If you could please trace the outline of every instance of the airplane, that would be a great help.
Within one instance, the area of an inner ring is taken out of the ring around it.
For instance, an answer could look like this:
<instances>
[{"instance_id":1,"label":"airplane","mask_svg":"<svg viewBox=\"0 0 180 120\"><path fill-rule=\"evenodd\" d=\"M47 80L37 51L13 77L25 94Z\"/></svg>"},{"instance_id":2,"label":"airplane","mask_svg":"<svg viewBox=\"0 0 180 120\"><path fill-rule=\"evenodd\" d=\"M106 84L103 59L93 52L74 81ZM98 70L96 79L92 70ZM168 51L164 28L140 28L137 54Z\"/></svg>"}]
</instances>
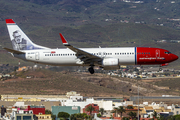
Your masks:
<instances>
[{"instance_id":1,"label":"airplane","mask_svg":"<svg viewBox=\"0 0 180 120\"><path fill-rule=\"evenodd\" d=\"M68 42L60 32L59 34L61 39L64 46L68 47L64 49L53 49L46 47L38 45L32 42L26 35L12 19L6 19L7 28L8 30L13 49L7 48L3 48L6 50L11 53L14 57L27 61L44 64L46 65L61 66L89 66L88 72L89 71L92 75L94 72L94 66L97 66L104 69L105 70L111 70L120 69L120 65L160 65L160 71L161 69L162 71L161 66L169 65L167 64L178 59L177 55L173 54L167 50L159 48L147 47L125 47L103 48L79 48L75 47L68 43Z\"/></svg>"}]
</instances>

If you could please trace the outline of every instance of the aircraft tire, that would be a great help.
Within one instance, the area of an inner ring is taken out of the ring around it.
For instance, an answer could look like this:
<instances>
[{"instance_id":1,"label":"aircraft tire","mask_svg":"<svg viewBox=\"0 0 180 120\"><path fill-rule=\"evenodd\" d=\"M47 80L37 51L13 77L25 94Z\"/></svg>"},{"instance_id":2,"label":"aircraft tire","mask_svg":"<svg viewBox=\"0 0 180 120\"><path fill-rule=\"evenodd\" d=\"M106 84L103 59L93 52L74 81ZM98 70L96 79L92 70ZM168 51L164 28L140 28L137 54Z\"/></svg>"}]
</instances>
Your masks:
<instances>
[{"instance_id":1,"label":"aircraft tire","mask_svg":"<svg viewBox=\"0 0 180 120\"><path fill-rule=\"evenodd\" d=\"M91 67L87 70L92 74L94 74L94 70L93 67Z\"/></svg>"}]
</instances>

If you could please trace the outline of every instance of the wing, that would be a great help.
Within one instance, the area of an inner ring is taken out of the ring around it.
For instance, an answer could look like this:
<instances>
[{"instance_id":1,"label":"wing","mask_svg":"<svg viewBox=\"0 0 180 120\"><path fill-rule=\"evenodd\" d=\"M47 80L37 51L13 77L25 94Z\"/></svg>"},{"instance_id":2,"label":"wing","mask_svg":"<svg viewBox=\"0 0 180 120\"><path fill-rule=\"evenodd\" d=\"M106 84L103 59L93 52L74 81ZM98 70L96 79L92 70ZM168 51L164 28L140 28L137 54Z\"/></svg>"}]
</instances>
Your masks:
<instances>
[{"instance_id":1,"label":"wing","mask_svg":"<svg viewBox=\"0 0 180 120\"><path fill-rule=\"evenodd\" d=\"M85 63L94 62L98 62L96 61L102 60L102 58L98 56L97 56L85 51L75 47L69 44L66 39L65 39L61 33L59 33L62 41L63 45L75 52L77 57L78 58Z\"/></svg>"}]
</instances>

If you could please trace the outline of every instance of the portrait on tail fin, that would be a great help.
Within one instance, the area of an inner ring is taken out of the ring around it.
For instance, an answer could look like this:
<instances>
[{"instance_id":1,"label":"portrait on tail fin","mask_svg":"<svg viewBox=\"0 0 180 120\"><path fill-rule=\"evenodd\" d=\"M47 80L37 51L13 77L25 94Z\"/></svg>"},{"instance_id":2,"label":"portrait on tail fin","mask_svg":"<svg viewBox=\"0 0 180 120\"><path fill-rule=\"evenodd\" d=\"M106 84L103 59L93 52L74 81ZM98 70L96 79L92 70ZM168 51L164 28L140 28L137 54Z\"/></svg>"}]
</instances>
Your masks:
<instances>
[{"instance_id":1,"label":"portrait on tail fin","mask_svg":"<svg viewBox=\"0 0 180 120\"><path fill-rule=\"evenodd\" d=\"M27 48L27 39L26 41L23 37L22 39L22 36L19 30L17 30L13 32L13 37L14 39L12 41L12 45L14 50L26 50Z\"/></svg>"}]
</instances>

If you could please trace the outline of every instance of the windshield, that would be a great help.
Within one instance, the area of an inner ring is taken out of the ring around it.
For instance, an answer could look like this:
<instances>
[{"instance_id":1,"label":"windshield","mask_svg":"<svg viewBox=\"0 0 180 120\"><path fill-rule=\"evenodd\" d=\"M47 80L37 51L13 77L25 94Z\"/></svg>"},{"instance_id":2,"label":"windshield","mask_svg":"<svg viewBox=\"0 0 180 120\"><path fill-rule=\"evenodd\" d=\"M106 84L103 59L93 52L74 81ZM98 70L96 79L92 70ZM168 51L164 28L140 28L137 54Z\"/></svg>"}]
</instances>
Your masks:
<instances>
[{"instance_id":1,"label":"windshield","mask_svg":"<svg viewBox=\"0 0 180 120\"><path fill-rule=\"evenodd\" d=\"M166 52L164 53L166 54L168 54L172 53L168 51Z\"/></svg>"}]
</instances>

